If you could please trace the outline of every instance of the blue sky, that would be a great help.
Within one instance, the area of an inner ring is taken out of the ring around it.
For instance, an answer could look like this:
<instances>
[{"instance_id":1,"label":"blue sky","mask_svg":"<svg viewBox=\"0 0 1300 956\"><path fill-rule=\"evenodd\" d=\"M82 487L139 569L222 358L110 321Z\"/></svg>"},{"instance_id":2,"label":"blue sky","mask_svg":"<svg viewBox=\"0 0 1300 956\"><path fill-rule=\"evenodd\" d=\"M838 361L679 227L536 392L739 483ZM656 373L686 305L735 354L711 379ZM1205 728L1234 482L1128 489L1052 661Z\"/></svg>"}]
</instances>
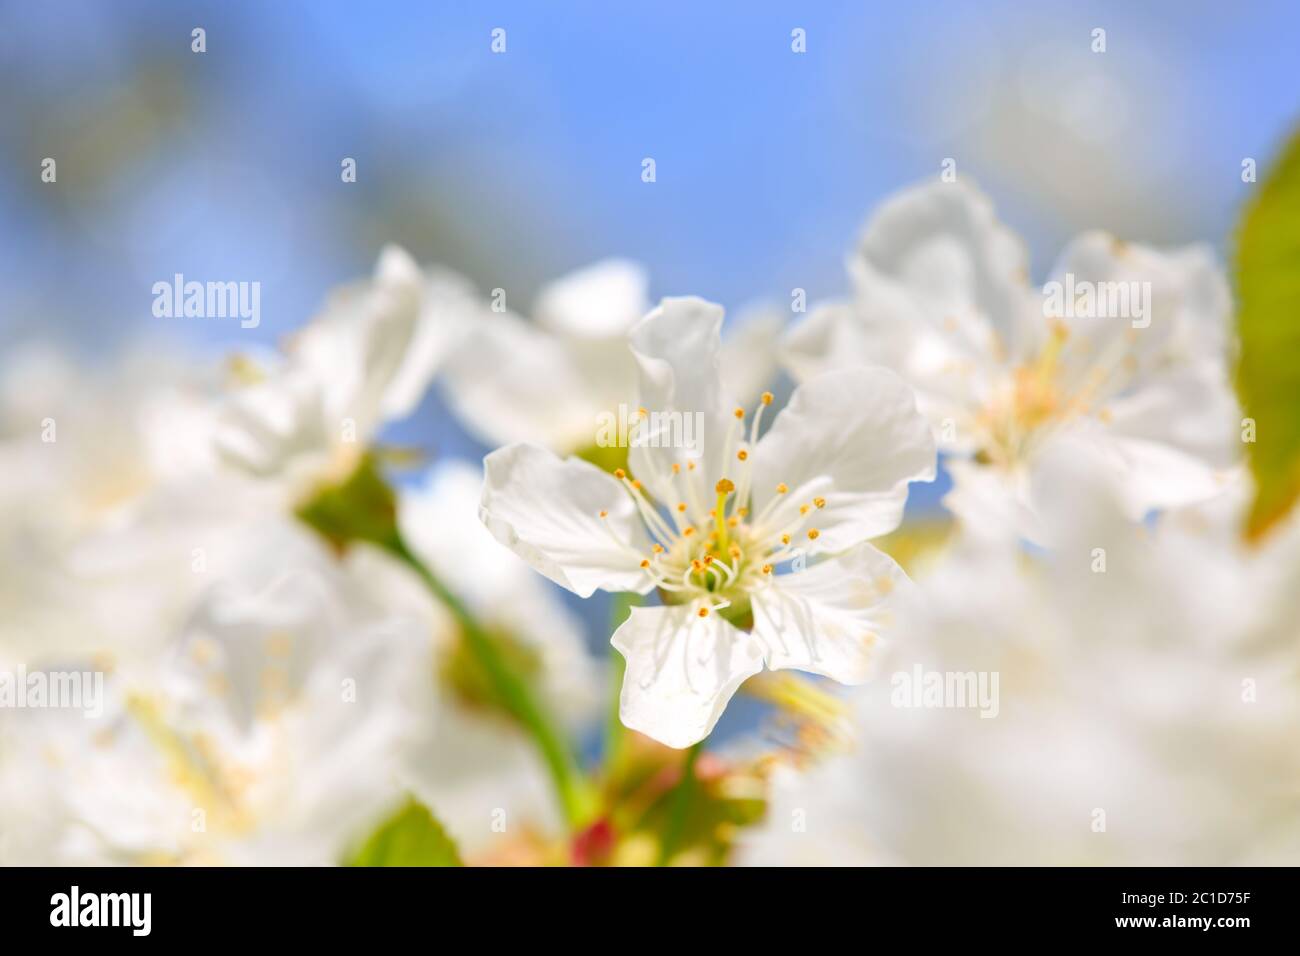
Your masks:
<instances>
[{"instance_id":1,"label":"blue sky","mask_svg":"<svg viewBox=\"0 0 1300 956\"><path fill-rule=\"evenodd\" d=\"M655 294L697 292L734 308L759 297L785 301L795 285L817 297L841 291L843 253L871 205L896 188L931 175L949 155L993 194L1006 218L1027 235L1040 274L1064 239L1082 227L1110 227L1132 239L1223 242L1242 196L1241 157L1265 158L1300 114L1296 6L1283 3L1046 4L1027 14L1024 4L571 3L61 3L6 8L2 26L6 122L0 149L10 173L0 185L0 227L5 237L6 333L59 335L93 347L143 333L217 348L270 339L305 320L330 285L366 271L385 238L403 239L420 257L444 260L525 304L545 277L607 254L631 255L650 266ZM262 281L264 323L254 332L212 323L159 323L148 312L152 282L175 273ZM42 187L36 169L43 155L64 156L58 187ZM338 163L346 155L358 160L359 183L341 184ZM191 54L189 30L199 24L208 31L208 53ZM657 183L641 183L640 164L647 155L657 161ZM507 30L507 53L490 53L490 30ZM805 29L808 53L791 53L790 30ZM1108 31L1105 54L1088 50L1096 25ZM1051 65L1078 64L1066 78Z\"/></svg>"}]
</instances>

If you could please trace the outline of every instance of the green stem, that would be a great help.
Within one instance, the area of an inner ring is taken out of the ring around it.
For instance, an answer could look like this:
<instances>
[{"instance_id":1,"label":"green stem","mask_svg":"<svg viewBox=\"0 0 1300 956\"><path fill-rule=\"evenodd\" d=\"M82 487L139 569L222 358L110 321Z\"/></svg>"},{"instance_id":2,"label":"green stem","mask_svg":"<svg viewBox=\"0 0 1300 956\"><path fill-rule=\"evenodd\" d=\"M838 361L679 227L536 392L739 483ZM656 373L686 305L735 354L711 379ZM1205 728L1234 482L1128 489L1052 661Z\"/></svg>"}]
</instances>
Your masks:
<instances>
[{"instance_id":1,"label":"green stem","mask_svg":"<svg viewBox=\"0 0 1300 956\"><path fill-rule=\"evenodd\" d=\"M684 833L688 812L695 785L695 766L703 747L703 740L691 746L687 752L683 762L682 775L672 794L672 804L667 828L662 845L658 865L666 866L675 853Z\"/></svg>"},{"instance_id":2,"label":"green stem","mask_svg":"<svg viewBox=\"0 0 1300 956\"><path fill-rule=\"evenodd\" d=\"M388 551L414 571L457 620L469 648L514 716L532 736L550 773L565 817L572 830L588 824L594 810L594 799L568 744L527 684L499 652L494 642L468 609L409 548L399 533L395 532L383 543Z\"/></svg>"},{"instance_id":3,"label":"green stem","mask_svg":"<svg viewBox=\"0 0 1300 956\"><path fill-rule=\"evenodd\" d=\"M627 730L620 717L621 691L626 668L626 663L621 653L611 645L610 652L610 683L612 698L607 718L605 737L605 777L607 781L616 780L621 769L626 748ZM633 593L614 594L610 625L611 634L629 618L632 609L641 603L641 597Z\"/></svg>"}]
</instances>

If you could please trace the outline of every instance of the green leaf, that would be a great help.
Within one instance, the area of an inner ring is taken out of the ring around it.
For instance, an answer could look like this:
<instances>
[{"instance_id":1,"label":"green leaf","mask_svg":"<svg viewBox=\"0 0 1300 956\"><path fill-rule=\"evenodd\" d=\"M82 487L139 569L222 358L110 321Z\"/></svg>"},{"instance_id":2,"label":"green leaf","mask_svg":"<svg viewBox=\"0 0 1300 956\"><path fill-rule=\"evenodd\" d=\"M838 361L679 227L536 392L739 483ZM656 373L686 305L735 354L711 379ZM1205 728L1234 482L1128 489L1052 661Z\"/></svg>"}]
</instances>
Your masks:
<instances>
[{"instance_id":1,"label":"green leaf","mask_svg":"<svg viewBox=\"0 0 1300 956\"><path fill-rule=\"evenodd\" d=\"M1256 495L1247 522L1246 536L1256 540L1288 513L1300 495L1300 134L1291 140L1244 214L1237 237L1236 262L1238 325L1241 353L1237 373L1237 389L1245 413L1254 423L1254 442L1247 441L1250 464L1256 483Z\"/></svg>"},{"instance_id":2,"label":"green leaf","mask_svg":"<svg viewBox=\"0 0 1300 956\"><path fill-rule=\"evenodd\" d=\"M374 867L438 867L463 865L455 844L429 810L412 798L369 837L361 848L347 863L351 866Z\"/></svg>"}]
</instances>

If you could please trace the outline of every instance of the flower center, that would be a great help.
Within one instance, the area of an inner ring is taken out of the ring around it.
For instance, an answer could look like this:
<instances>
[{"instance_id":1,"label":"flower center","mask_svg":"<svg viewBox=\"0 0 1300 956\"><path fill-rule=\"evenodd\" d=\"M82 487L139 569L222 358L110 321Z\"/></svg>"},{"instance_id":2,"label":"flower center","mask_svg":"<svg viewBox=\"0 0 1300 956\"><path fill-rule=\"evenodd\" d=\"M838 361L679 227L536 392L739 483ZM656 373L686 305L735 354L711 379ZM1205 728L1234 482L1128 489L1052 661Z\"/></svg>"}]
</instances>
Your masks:
<instances>
[{"instance_id":1,"label":"flower center","mask_svg":"<svg viewBox=\"0 0 1300 956\"><path fill-rule=\"evenodd\" d=\"M759 515L751 514L752 447L756 445L764 411L772 403L772 393L763 393L746 438L743 409L737 407L726 439L722 468L732 470L735 480L725 475L718 476L711 489L695 460L672 461L669 473L656 476L655 487L672 489L676 501L654 501L641 482L620 467L614 473L630 494L652 540L651 553L639 556L640 564L654 582L666 604L696 603L701 617L717 612L739 626L748 626L752 620L749 595L767 585L777 566L798 556L802 540L815 540L821 532L810 525L817 510L825 507L826 499L818 496L799 506L798 520L788 518L788 509L778 508L790 491L783 482L774 489L775 494ZM704 510L704 502L712 499L712 509Z\"/></svg>"},{"instance_id":2,"label":"flower center","mask_svg":"<svg viewBox=\"0 0 1300 956\"><path fill-rule=\"evenodd\" d=\"M998 389L976 416L976 424L985 438L975 457L977 462L1009 468L1024 460L1034 445L1051 430L1077 417L1095 414L1104 421L1109 417L1106 410L1097 408L1098 393L1113 382L1117 370L1131 371L1134 361L1127 353L1128 337L1116 337L1107 353L1090 362L1087 375L1071 382L1068 367L1062 360L1070 334L1067 326L1059 322L1053 325L1047 342L1034 359L1014 367Z\"/></svg>"}]
</instances>

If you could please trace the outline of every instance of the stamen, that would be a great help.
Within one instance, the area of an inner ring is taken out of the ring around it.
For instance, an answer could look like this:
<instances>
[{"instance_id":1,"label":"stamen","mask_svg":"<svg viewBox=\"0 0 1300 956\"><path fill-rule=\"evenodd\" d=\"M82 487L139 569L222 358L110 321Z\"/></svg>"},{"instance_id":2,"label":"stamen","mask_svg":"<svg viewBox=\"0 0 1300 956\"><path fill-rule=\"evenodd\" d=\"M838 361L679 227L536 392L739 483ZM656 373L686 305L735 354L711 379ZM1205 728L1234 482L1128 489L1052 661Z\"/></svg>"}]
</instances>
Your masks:
<instances>
[{"instance_id":1,"label":"stamen","mask_svg":"<svg viewBox=\"0 0 1300 956\"><path fill-rule=\"evenodd\" d=\"M735 484L726 478L721 478L714 488L718 495L715 516L715 520L717 527L720 547L725 550L728 544L727 529L725 518L725 509L727 496L735 490Z\"/></svg>"},{"instance_id":2,"label":"stamen","mask_svg":"<svg viewBox=\"0 0 1300 956\"><path fill-rule=\"evenodd\" d=\"M640 483L635 481L630 481L625 470L620 468L615 471L615 477L619 479L629 491L645 524L653 536L657 536L664 541L671 541L675 536L664 520L642 493Z\"/></svg>"}]
</instances>

